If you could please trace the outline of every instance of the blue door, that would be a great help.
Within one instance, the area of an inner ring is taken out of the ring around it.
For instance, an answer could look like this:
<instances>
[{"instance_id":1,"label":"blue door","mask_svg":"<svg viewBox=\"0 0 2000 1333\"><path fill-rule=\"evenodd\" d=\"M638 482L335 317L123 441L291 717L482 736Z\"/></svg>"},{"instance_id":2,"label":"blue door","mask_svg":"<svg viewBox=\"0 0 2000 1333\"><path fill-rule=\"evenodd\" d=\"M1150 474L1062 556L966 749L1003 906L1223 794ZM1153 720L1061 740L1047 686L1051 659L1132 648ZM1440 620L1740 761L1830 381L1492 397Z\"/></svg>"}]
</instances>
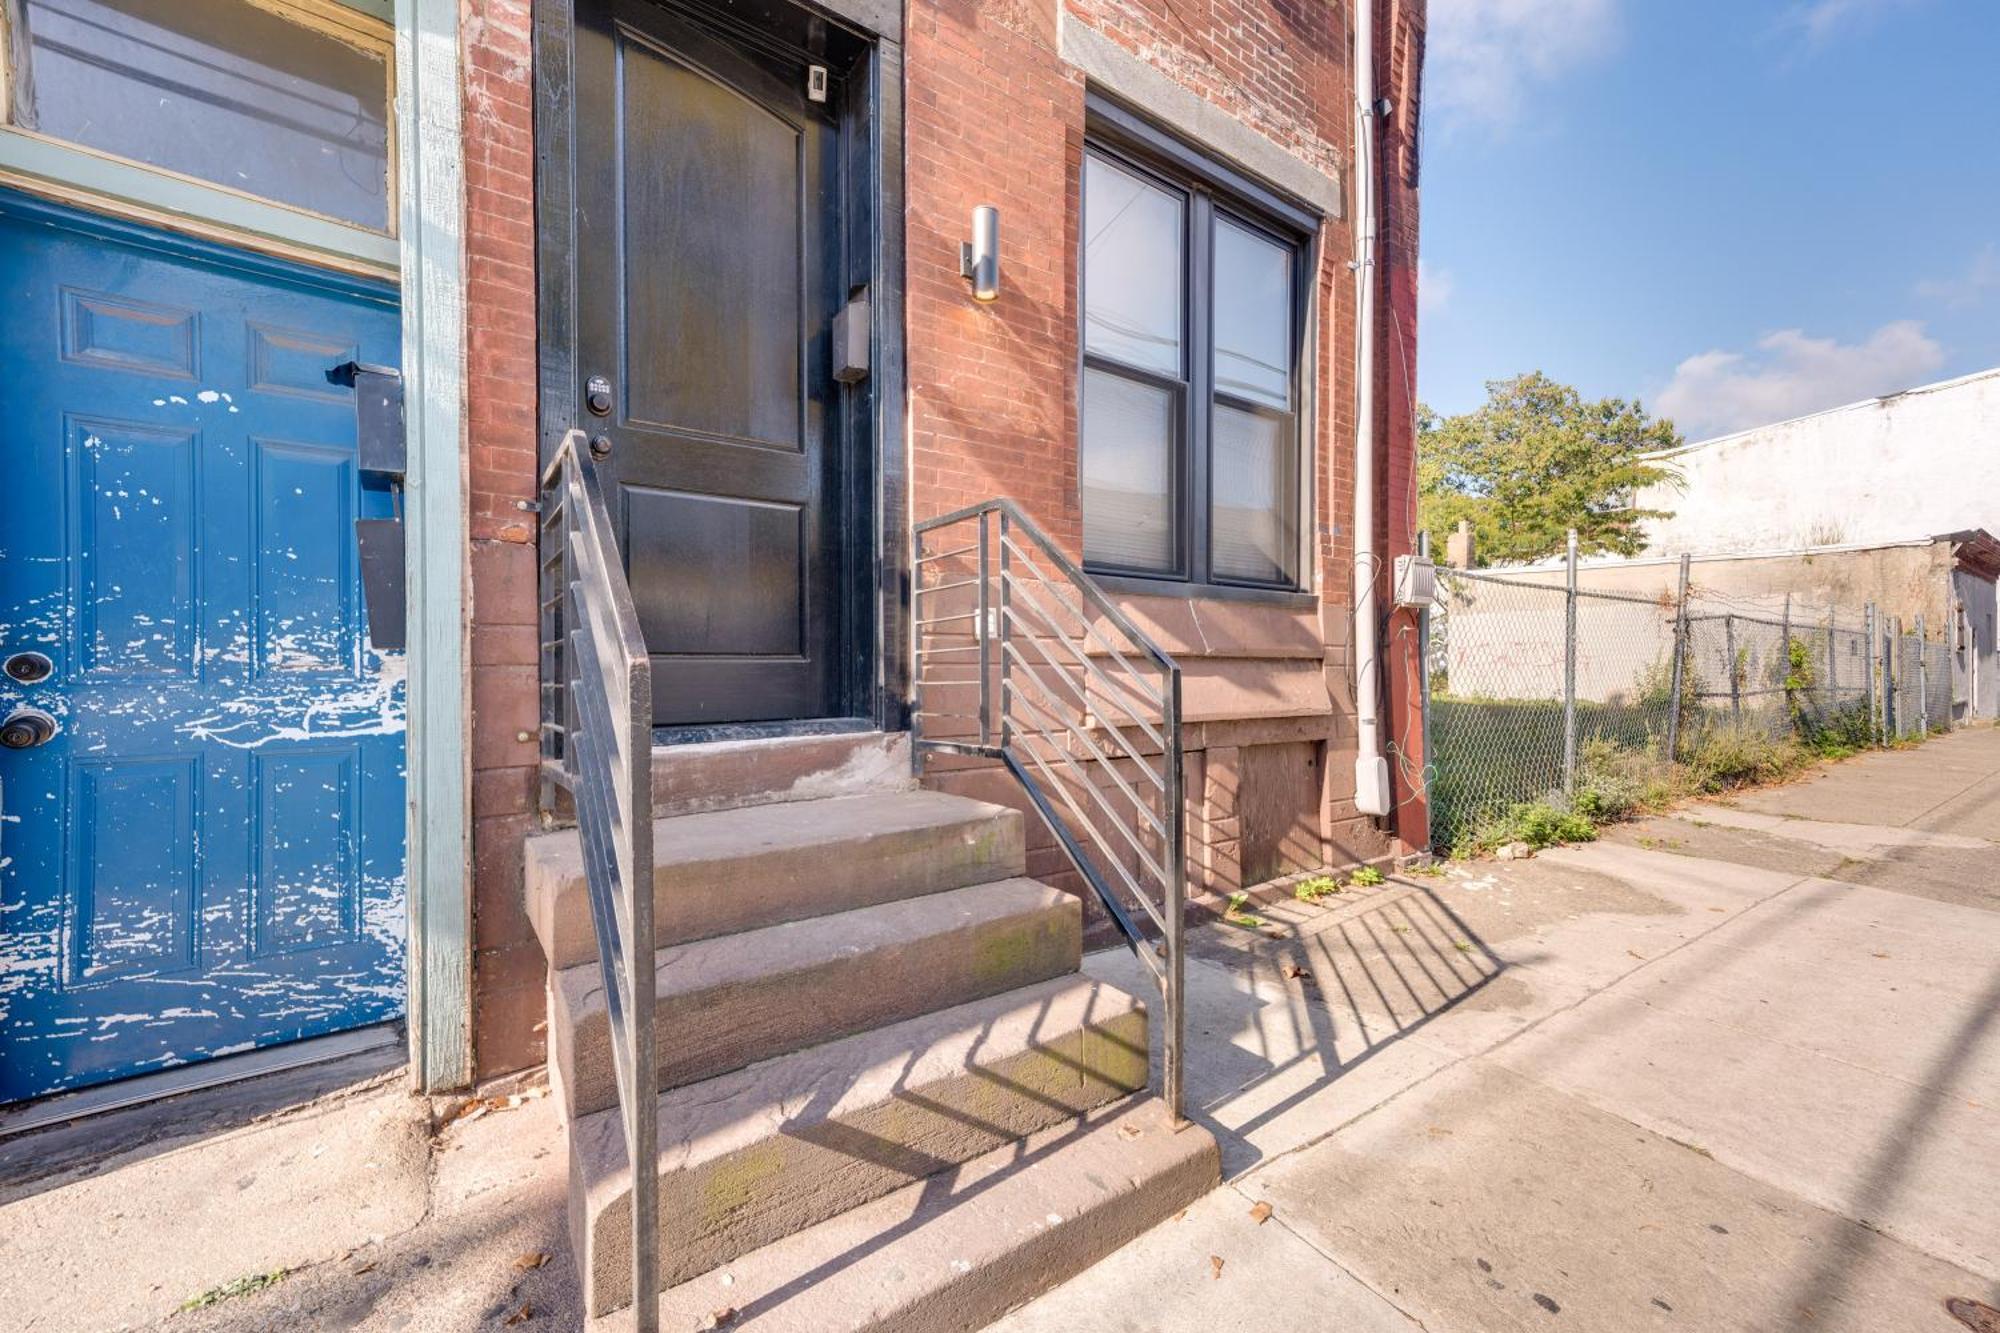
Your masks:
<instances>
[{"instance_id":1,"label":"blue door","mask_svg":"<svg viewBox=\"0 0 2000 1333\"><path fill-rule=\"evenodd\" d=\"M392 515L391 493L357 471L352 391L328 382L327 369L349 360L396 365L400 324L393 290L0 193L0 418L7 482L0 494L0 657L33 684L0 676L0 715L38 709L57 723L47 742L0 755L0 1103L395 1018L404 1007L403 660L368 647L353 520Z\"/></svg>"}]
</instances>

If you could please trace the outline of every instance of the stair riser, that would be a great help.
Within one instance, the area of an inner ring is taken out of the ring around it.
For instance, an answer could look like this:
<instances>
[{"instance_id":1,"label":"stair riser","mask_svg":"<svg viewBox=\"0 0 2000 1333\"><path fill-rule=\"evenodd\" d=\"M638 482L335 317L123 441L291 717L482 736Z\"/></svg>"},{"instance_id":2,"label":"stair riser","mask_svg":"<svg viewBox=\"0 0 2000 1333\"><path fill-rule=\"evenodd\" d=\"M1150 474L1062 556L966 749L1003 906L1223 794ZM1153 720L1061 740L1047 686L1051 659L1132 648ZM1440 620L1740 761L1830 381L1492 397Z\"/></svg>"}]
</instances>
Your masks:
<instances>
[{"instance_id":1,"label":"stair riser","mask_svg":"<svg viewBox=\"0 0 2000 1333\"><path fill-rule=\"evenodd\" d=\"M656 748L652 768L652 797L656 817L803 801L914 787L908 736L873 733L862 736L802 737L779 742L748 742L732 745Z\"/></svg>"},{"instance_id":2,"label":"stair riser","mask_svg":"<svg viewBox=\"0 0 2000 1333\"><path fill-rule=\"evenodd\" d=\"M1018 814L1010 811L961 824L898 830L805 846L783 846L658 865L654 877L655 945L693 941L1019 875L1026 869L1023 830ZM528 902L537 933L554 969L596 962L597 953L583 877L572 856L546 856L531 842Z\"/></svg>"},{"instance_id":3,"label":"stair riser","mask_svg":"<svg viewBox=\"0 0 2000 1333\"><path fill-rule=\"evenodd\" d=\"M834 1120L805 1123L693 1167L661 1173L662 1281L671 1287L761 1246L1143 1087L1147 1080L1146 1014L1136 1007L1068 1032L1010 1058L923 1084ZM572 1140L571 1225L592 1315L604 1314L629 1300L631 1249L629 1190L602 1189L594 1200Z\"/></svg>"},{"instance_id":4,"label":"stair riser","mask_svg":"<svg viewBox=\"0 0 2000 1333\"><path fill-rule=\"evenodd\" d=\"M792 969L781 956L771 958L771 970L754 978L662 996L655 1006L660 1088L679 1087L830 1040L1076 972L1082 958L1080 902L1066 895L1050 906L831 959ZM558 1066L570 1119L616 1105L616 1086L607 1015L595 990L596 968L586 968L592 992L578 997L577 988L558 984L550 989L551 1062ZM670 952L663 966L675 966Z\"/></svg>"}]
</instances>

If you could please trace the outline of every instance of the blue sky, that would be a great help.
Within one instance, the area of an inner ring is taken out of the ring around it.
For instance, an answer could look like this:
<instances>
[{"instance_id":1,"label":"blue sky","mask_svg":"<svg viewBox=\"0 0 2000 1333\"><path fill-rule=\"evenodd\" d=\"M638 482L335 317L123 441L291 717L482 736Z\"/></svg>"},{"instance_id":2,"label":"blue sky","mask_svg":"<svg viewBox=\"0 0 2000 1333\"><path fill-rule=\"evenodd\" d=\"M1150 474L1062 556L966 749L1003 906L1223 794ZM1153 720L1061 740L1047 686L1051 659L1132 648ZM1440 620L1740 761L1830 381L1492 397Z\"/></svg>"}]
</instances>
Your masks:
<instances>
[{"instance_id":1,"label":"blue sky","mask_svg":"<svg viewBox=\"0 0 2000 1333\"><path fill-rule=\"evenodd\" d=\"M1485 381L1537 368L1594 396L1638 397L1696 439L2000 364L2000 0L1431 0L1423 174L1419 397L1447 414L1478 405Z\"/></svg>"}]
</instances>

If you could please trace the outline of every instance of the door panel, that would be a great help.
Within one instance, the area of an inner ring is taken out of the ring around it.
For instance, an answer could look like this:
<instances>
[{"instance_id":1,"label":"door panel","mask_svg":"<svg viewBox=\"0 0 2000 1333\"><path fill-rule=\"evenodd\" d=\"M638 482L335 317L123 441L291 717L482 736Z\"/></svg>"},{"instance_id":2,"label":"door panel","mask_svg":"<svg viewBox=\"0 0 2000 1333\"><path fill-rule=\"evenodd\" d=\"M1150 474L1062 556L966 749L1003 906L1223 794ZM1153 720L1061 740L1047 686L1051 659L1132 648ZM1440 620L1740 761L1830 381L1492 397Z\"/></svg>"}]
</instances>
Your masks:
<instances>
[{"instance_id":1,"label":"door panel","mask_svg":"<svg viewBox=\"0 0 2000 1333\"><path fill-rule=\"evenodd\" d=\"M0 1103L399 1016L404 999L403 724L402 659L367 649L352 522L391 514L390 496L357 475L351 392L327 383L326 369L344 359L395 364L401 324L392 293L0 192L0 342L14 359L0 414L11 483L0 499L0 655L33 649L54 660L54 674L36 685L0 682L0 713L26 704L56 716L61 730L44 746L0 755Z\"/></svg>"},{"instance_id":2,"label":"door panel","mask_svg":"<svg viewBox=\"0 0 2000 1333\"><path fill-rule=\"evenodd\" d=\"M657 725L815 718L845 712L840 672L851 634L839 594L849 535L837 519L843 464L841 389L831 378L829 324L844 299L838 96L821 105L806 99L808 57L735 44L690 18L640 0L597 0L577 6L578 401L600 375L611 385L610 413L584 421L611 449L602 466L653 667Z\"/></svg>"}]
</instances>

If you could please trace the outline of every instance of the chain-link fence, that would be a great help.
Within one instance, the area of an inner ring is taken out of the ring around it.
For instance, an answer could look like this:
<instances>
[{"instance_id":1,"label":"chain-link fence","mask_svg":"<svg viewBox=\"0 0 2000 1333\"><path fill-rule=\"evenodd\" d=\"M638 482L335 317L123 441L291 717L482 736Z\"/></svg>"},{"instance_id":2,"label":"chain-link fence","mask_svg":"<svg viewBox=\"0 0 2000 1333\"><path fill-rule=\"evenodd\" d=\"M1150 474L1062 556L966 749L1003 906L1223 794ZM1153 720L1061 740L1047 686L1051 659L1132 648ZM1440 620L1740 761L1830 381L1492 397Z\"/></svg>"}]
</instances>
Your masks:
<instances>
[{"instance_id":1,"label":"chain-link fence","mask_svg":"<svg viewBox=\"0 0 2000 1333\"><path fill-rule=\"evenodd\" d=\"M1734 599L1698 590L1647 598L1483 572L1442 570L1428 628L1427 751L1433 846L1460 846L1485 822L1526 801L1568 806L1607 774L1636 792L1654 781L1671 786L1749 740L1801 740L1855 748L1945 728L1950 723L1952 676L1948 645L1926 639L1921 618L1912 632L1870 608L1825 608L1787 597Z\"/></svg>"}]
</instances>

